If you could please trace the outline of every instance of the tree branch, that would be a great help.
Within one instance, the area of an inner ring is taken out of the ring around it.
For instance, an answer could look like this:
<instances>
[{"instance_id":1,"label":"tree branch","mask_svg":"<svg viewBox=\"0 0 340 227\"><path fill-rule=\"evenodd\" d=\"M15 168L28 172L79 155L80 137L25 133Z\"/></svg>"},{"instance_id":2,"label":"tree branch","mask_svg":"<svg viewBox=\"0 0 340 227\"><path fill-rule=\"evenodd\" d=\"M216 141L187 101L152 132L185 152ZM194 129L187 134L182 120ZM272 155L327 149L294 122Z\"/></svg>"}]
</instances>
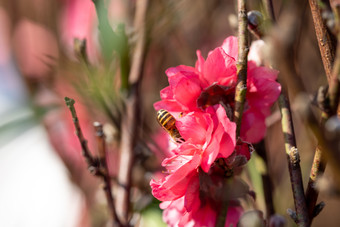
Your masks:
<instances>
[{"instance_id":1,"label":"tree branch","mask_svg":"<svg viewBox=\"0 0 340 227\"><path fill-rule=\"evenodd\" d=\"M94 175L99 175L99 176L103 175L103 174L99 168L99 164L98 161L93 158L87 144L87 140L84 138L79 122L74 106L75 102L74 100L67 97L65 97L64 100L71 113L73 121L75 128L75 132L81 145L82 151L82 155L83 155L88 166L88 170Z\"/></svg>"},{"instance_id":2,"label":"tree branch","mask_svg":"<svg viewBox=\"0 0 340 227\"><path fill-rule=\"evenodd\" d=\"M247 29L248 25L248 21L246 7L246 0L238 0L238 59L236 67L237 67L237 82L235 94L235 101L234 120L237 124L236 135L236 140L240 136L240 132L241 122L245 102L247 87L247 65L248 61L247 61L249 49L248 44L248 31ZM229 202L227 201L222 201L222 206L218 214L216 226L219 227L224 227L225 225Z\"/></svg>"},{"instance_id":3,"label":"tree branch","mask_svg":"<svg viewBox=\"0 0 340 227\"><path fill-rule=\"evenodd\" d=\"M296 208L297 222L298 226L309 226L310 222L308 213L303 186L301 170L300 165L300 159L296 144L292 118L290 108L289 101L285 93L285 91L282 87L282 92L279 98L279 105L281 113L282 119L282 130L284 134L285 146L290 176L295 207Z\"/></svg>"},{"instance_id":4,"label":"tree branch","mask_svg":"<svg viewBox=\"0 0 340 227\"><path fill-rule=\"evenodd\" d=\"M141 100L140 87L143 76L144 64L146 53L146 35L145 20L148 3L148 0L138 0L136 4L135 28L137 32L138 38L135 49L130 72L129 79L130 88L129 93L125 101L126 107L126 113L123 119L121 131L121 152L119 173L118 178L119 184L124 185L118 188L117 197L117 207L121 207L118 211L121 218L127 223L129 218L130 193L132 168L134 161L134 152L139 135L139 131L141 122L140 118L141 108Z\"/></svg>"},{"instance_id":5,"label":"tree branch","mask_svg":"<svg viewBox=\"0 0 340 227\"><path fill-rule=\"evenodd\" d=\"M104 184L103 189L104 190L108 205L111 217L112 217L113 221L113 226L117 225L122 226L122 225L119 220L116 212L114 200L112 193L111 180L108 169L107 164L106 148L105 137L103 130L102 124L98 122L94 122L94 126L96 131L97 147L98 147L99 159L100 168L102 169L105 174L102 176Z\"/></svg>"},{"instance_id":6,"label":"tree branch","mask_svg":"<svg viewBox=\"0 0 340 227\"><path fill-rule=\"evenodd\" d=\"M333 45L329 34L326 26L323 21L321 13L320 5L318 0L309 0L309 4L310 6L314 24L317 39L322 59L325 72L326 72L327 80L330 81L332 76L332 66L334 61L335 53L335 49Z\"/></svg>"},{"instance_id":7,"label":"tree branch","mask_svg":"<svg viewBox=\"0 0 340 227\"><path fill-rule=\"evenodd\" d=\"M113 226L123 226L120 221L115 211L114 202L111 190L111 180L108 171L106 163L105 150L105 146L104 135L101 126L96 123L95 125L97 132L98 151L99 151L100 160L96 159L92 156L90 151L87 145L87 140L84 138L79 122L74 105L75 101L65 96L65 102L71 113L77 136L82 148L82 153L88 165L88 168L91 173L102 178L104 183L104 189L110 211L111 218L113 219Z\"/></svg>"},{"instance_id":8,"label":"tree branch","mask_svg":"<svg viewBox=\"0 0 340 227\"><path fill-rule=\"evenodd\" d=\"M328 93L328 99L324 100L324 102L330 101L328 106L324 103L324 106L327 106L328 110L323 110L321 122L321 128L323 128L326 121L332 116L337 113L336 112L339 100L339 84L337 76L340 70L340 48L338 44L336 55L336 59L332 70L332 65L334 60L334 53L335 49L330 39L330 36L322 19L320 5L314 0L309 0L313 18L316 34L321 54L322 59L328 82L329 86ZM317 191L316 186L316 179L324 173L327 162L326 160L325 149L323 146L319 145L316 149L310 174L308 185L306 191L306 197L309 215L311 220L311 222L316 215L315 210L319 192ZM339 24L338 17L336 15L336 20L337 31L339 34ZM334 9L334 14L337 15L337 13L337 8Z\"/></svg>"},{"instance_id":9,"label":"tree branch","mask_svg":"<svg viewBox=\"0 0 340 227\"><path fill-rule=\"evenodd\" d=\"M254 145L256 152L262 159L265 165L266 171L264 172L261 171L262 182L263 184L264 196L266 207L266 212L267 220L269 220L271 216L275 214L275 212L273 200L273 186L271 178L269 173L269 169L267 153L266 149L265 142L263 139L261 142L255 145Z\"/></svg>"},{"instance_id":10,"label":"tree branch","mask_svg":"<svg viewBox=\"0 0 340 227\"><path fill-rule=\"evenodd\" d=\"M238 138L240 134L241 123L246 95L247 87L247 62L249 49L248 44L248 29L247 31L248 22L246 8L246 0L238 0L238 51L237 72L237 77L238 79L235 94L235 101L234 120L237 124L236 137Z\"/></svg>"}]
</instances>

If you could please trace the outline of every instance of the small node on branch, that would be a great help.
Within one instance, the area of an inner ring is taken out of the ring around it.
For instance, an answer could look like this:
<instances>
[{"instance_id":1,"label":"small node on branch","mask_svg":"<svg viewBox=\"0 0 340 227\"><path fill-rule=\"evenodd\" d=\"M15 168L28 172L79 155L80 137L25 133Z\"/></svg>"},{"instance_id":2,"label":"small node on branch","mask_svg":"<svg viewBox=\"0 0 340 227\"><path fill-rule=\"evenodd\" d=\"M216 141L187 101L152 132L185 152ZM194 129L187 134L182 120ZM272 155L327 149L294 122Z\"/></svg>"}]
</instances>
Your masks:
<instances>
[{"instance_id":1,"label":"small node on branch","mask_svg":"<svg viewBox=\"0 0 340 227\"><path fill-rule=\"evenodd\" d=\"M76 56L79 60L83 60L86 63L88 63L88 59L86 51L86 39L79 39L75 38L73 41L73 44L74 52Z\"/></svg>"},{"instance_id":2,"label":"small node on branch","mask_svg":"<svg viewBox=\"0 0 340 227\"><path fill-rule=\"evenodd\" d=\"M296 212L289 208L287 210L287 214L293 219L295 223L298 223L298 218Z\"/></svg>"},{"instance_id":3,"label":"small node on branch","mask_svg":"<svg viewBox=\"0 0 340 227\"><path fill-rule=\"evenodd\" d=\"M322 201L323 202L321 202L315 206L313 214L313 217L315 217L322 211L326 204Z\"/></svg>"},{"instance_id":4,"label":"small node on branch","mask_svg":"<svg viewBox=\"0 0 340 227\"><path fill-rule=\"evenodd\" d=\"M64 99L68 108L71 108L75 103L75 101L73 99L66 97Z\"/></svg>"},{"instance_id":5,"label":"small node on branch","mask_svg":"<svg viewBox=\"0 0 340 227\"><path fill-rule=\"evenodd\" d=\"M248 28L254 36L256 36L259 40L263 35L263 17L261 13L259 11L253 10L254 11L249 11L247 15L248 21Z\"/></svg>"},{"instance_id":6,"label":"small node on branch","mask_svg":"<svg viewBox=\"0 0 340 227\"><path fill-rule=\"evenodd\" d=\"M99 164L101 168L104 173L108 174L108 170L106 162L106 148L105 135L103 131L103 125L99 122L94 122L93 125L95 129L96 133L97 145L98 149L97 149L99 156Z\"/></svg>"},{"instance_id":7,"label":"small node on branch","mask_svg":"<svg viewBox=\"0 0 340 227\"><path fill-rule=\"evenodd\" d=\"M284 217L280 215L276 214L274 216L273 214L270 218L269 225L269 227L282 227L286 226L286 221Z\"/></svg>"},{"instance_id":8,"label":"small node on branch","mask_svg":"<svg viewBox=\"0 0 340 227\"><path fill-rule=\"evenodd\" d=\"M300 158L298 150L296 147L291 147L289 153L290 161L292 162L293 166L295 166L299 164L300 162Z\"/></svg>"}]
</instances>

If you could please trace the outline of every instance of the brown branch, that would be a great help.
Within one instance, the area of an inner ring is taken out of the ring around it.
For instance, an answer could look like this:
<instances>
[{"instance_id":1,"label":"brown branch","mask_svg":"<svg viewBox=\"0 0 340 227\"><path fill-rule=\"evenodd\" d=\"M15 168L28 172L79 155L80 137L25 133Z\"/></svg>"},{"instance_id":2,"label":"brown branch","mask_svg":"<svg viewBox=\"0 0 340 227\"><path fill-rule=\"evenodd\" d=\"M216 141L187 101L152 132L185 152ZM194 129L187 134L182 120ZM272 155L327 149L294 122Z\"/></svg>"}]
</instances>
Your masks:
<instances>
[{"instance_id":1,"label":"brown branch","mask_svg":"<svg viewBox=\"0 0 340 227\"><path fill-rule=\"evenodd\" d=\"M247 62L249 49L248 44L248 21L246 7L246 0L238 0L238 60L236 65L237 69L237 82L235 94L235 101L234 120L237 124L236 135L236 140L240 135L241 123L245 101L247 88ZM225 226L226 219L229 202L227 201L222 201L222 205L220 210L218 214L216 226L221 227Z\"/></svg>"},{"instance_id":2,"label":"brown branch","mask_svg":"<svg viewBox=\"0 0 340 227\"><path fill-rule=\"evenodd\" d=\"M237 72L237 84L235 94L235 100L234 121L236 122L237 126L236 134L236 138L238 138L240 134L241 123L243 112L246 95L247 87L247 61L249 49L248 44L248 31L247 29L248 23L246 7L246 0L238 0L238 51Z\"/></svg>"},{"instance_id":3,"label":"brown branch","mask_svg":"<svg viewBox=\"0 0 340 227\"><path fill-rule=\"evenodd\" d=\"M73 121L75 128L75 132L81 145L82 151L82 155L83 155L88 166L88 170L89 170L91 174L100 176L103 175L103 174L99 168L99 164L97 160L93 158L87 144L87 140L84 138L79 122L74 106L75 102L74 100L67 97L65 97L64 100L71 113Z\"/></svg>"},{"instance_id":4,"label":"brown branch","mask_svg":"<svg viewBox=\"0 0 340 227\"><path fill-rule=\"evenodd\" d=\"M126 107L126 112L122 122L121 135L121 146L120 148L121 152L119 173L118 178L119 184L124 186L118 188L117 195L117 207L119 207L118 213L125 223L128 223L129 217L131 178L132 171L134 160L134 150L135 150L139 134L139 126L141 123L140 119L141 107L141 99L140 88L143 74L145 57L146 55L146 35L145 20L148 3L148 0L138 0L136 4L135 28L137 32L138 38L132 61L132 64L129 77L130 88L129 93L125 101Z\"/></svg>"},{"instance_id":5,"label":"brown branch","mask_svg":"<svg viewBox=\"0 0 340 227\"><path fill-rule=\"evenodd\" d=\"M316 34L318 43L325 72L326 72L327 80L330 81L332 76L332 66L334 61L335 53L335 49L333 45L329 34L326 26L323 21L320 8L319 1L315 0L309 0L309 4L310 6L314 24Z\"/></svg>"},{"instance_id":6,"label":"brown branch","mask_svg":"<svg viewBox=\"0 0 340 227\"><path fill-rule=\"evenodd\" d=\"M313 18L316 33L323 63L329 85L328 94L329 105L328 106L329 110L324 110L322 114L321 127L322 129L325 123L332 115L336 114L339 98L338 90L339 84L337 77L339 73L340 65L340 48L338 44L336 57L332 71L330 72L334 59L334 47L330 39L330 36L322 19L320 5L314 0L309 0ZM311 222L316 215L316 204L318 197L319 192L316 188L316 179L324 173L327 162L326 161L325 147L319 145L316 149L310 174L308 185L306 191L306 197L309 215L311 220ZM337 14L336 8L335 10L334 14ZM339 24L337 20L337 25L339 28Z\"/></svg>"},{"instance_id":7,"label":"brown branch","mask_svg":"<svg viewBox=\"0 0 340 227\"><path fill-rule=\"evenodd\" d=\"M315 208L318 197L319 192L316 188L316 182L317 178L321 176L324 172L326 166L326 162L325 153L322 148L318 145L315 152L312 166L308 183L306 191L306 198L309 216L311 221L312 221L315 216Z\"/></svg>"},{"instance_id":8,"label":"brown branch","mask_svg":"<svg viewBox=\"0 0 340 227\"><path fill-rule=\"evenodd\" d=\"M111 218L112 216L114 226L123 226L120 221L115 211L113 198L111 192L111 182L110 178L108 174L108 170L106 165L106 161L104 161L104 164L93 157L87 145L87 141L84 137L81 129L74 105L75 101L65 96L65 102L71 113L77 136L82 148L82 153L88 165L88 168L91 173L102 178L104 182L104 190L106 195L109 208L111 212ZM99 153L102 160L102 156L105 151L105 146L104 135L100 127L96 126ZM101 130L101 132L98 131Z\"/></svg>"},{"instance_id":9,"label":"brown branch","mask_svg":"<svg viewBox=\"0 0 340 227\"><path fill-rule=\"evenodd\" d=\"M332 7L335 18L336 27L338 43L336 51L336 58L334 63L331 77L329 81L329 90L328 90L330 105L331 112L330 113L331 116L336 114L336 112L338 109L340 92L339 91L339 86L340 66L340 47L339 43L340 37L340 3L335 4L332 0ZM340 113L337 114L340 115Z\"/></svg>"},{"instance_id":10,"label":"brown branch","mask_svg":"<svg viewBox=\"0 0 340 227\"><path fill-rule=\"evenodd\" d=\"M335 172L334 177L338 185L340 185L340 155L338 143L338 138L334 135L335 131L330 131L321 121L321 124L312 111L309 102L306 102L306 98L301 97L301 99L299 102L299 107L298 111L299 111L302 117L307 123L307 124L317 139L320 148L324 151L325 156L333 170ZM322 121L325 122L327 118L325 115Z\"/></svg>"},{"instance_id":11,"label":"brown branch","mask_svg":"<svg viewBox=\"0 0 340 227\"><path fill-rule=\"evenodd\" d=\"M266 212L267 220L269 220L271 216L275 214L275 212L273 200L273 186L272 181L270 177L269 170L268 162L267 153L264 140L261 141L261 142L255 145L254 146L257 154L262 158L265 165L266 171L262 173L261 174L263 186L265 202L266 206Z\"/></svg>"},{"instance_id":12,"label":"brown branch","mask_svg":"<svg viewBox=\"0 0 340 227\"><path fill-rule=\"evenodd\" d=\"M94 126L96 131L97 147L98 147L99 159L100 167L103 171L106 174L102 175L102 176L104 184L103 189L104 190L108 205L111 217L113 221L113 226L122 226L122 225L119 220L116 212L114 200L112 193L111 180L108 169L107 164L106 148L105 137L103 130L102 124L98 122L94 122Z\"/></svg>"},{"instance_id":13,"label":"brown branch","mask_svg":"<svg viewBox=\"0 0 340 227\"><path fill-rule=\"evenodd\" d=\"M308 213L304 191L303 186L301 170L300 165L300 159L296 144L292 118L290 108L288 97L284 94L285 91L282 87L282 92L279 98L279 103L282 119L282 130L284 134L285 146L289 170L292 189L296 211L297 218L296 223L297 221L298 226L309 226L310 222Z\"/></svg>"},{"instance_id":14,"label":"brown branch","mask_svg":"<svg viewBox=\"0 0 340 227\"><path fill-rule=\"evenodd\" d=\"M294 96L298 93L304 90L301 81L299 81L294 65L293 58L295 41L298 40L297 32L301 25L301 17L304 11L305 5L305 1L290 1L285 12L281 16L271 34L271 58L274 62L275 67L280 71L280 77L293 95ZM289 101L287 95L286 86L282 86L282 91L279 99L279 103L282 119L281 119L285 142L285 147L290 175L290 179L293 193L295 208L295 212L291 211L290 213L293 220L300 226L309 226L310 222L304 193L299 154L296 145L295 137Z\"/></svg>"}]
</instances>

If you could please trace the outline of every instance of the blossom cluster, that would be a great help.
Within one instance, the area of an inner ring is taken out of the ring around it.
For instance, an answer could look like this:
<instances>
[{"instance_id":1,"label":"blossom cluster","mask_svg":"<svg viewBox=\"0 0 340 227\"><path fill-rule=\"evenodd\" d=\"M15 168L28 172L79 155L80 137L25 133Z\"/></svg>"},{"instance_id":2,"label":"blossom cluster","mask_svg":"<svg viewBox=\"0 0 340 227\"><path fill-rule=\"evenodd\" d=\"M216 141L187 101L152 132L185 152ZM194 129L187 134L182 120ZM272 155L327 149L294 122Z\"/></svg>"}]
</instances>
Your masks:
<instances>
[{"instance_id":1,"label":"blossom cluster","mask_svg":"<svg viewBox=\"0 0 340 227\"><path fill-rule=\"evenodd\" d=\"M270 108L279 96L281 87L276 81L278 71L258 65L254 58L256 56L255 49L251 46L248 58L247 81L247 92L240 133L240 138L236 138L236 125L233 121L235 88L237 81L237 71L236 64L238 52L237 37L228 37L221 46L211 51L206 59L202 57L201 52L197 51L198 58L195 67L182 65L168 69L165 74L168 76L169 86L160 91L161 101L154 103L155 110L165 109L176 118L176 127L185 142L181 143L175 143L172 147L171 152L172 156L165 159L162 164L167 170L165 175L160 179L150 181L153 195L162 202L160 206L164 209L163 218L166 223L171 226L215 226L219 211L222 205L221 191L225 191L222 183L230 171L244 164L250 159L251 151L249 144L258 142L264 137L266 130L265 119L270 113ZM236 225L242 210L237 200L230 199L225 227L231 224Z\"/></svg>"}]
</instances>

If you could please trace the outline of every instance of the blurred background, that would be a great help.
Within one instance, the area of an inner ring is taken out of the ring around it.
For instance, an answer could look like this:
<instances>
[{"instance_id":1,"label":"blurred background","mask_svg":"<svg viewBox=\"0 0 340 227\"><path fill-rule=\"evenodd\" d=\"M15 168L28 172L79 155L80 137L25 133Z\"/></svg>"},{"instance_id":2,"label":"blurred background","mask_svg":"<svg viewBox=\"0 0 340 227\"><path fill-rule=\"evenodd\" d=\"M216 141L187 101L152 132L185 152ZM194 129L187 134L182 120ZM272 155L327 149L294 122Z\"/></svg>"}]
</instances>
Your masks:
<instances>
[{"instance_id":1,"label":"blurred background","mask_svg":"<svg viewBox=\"0 0 340 227\"><path fill-rule=\"evenodd\" d=\"M97 7L97 11L107 15L109 26L119 35L123 34L122 46L130 47L117 54L111 54L116 47L104 38L110 35L110 29L98 28L99 24L95 4L90 0L0 0L0 226L71 226L108 226L108 212L101 181L89 173L75 134L71 116L63 100L66 95L76 100L76 108L84 135L93 154L96 154L95 130L92 125L95 120L103 124L106 139L109 173L115 183L118 174L121 134L121 122L126 110L123 101L125 96L124 85L124 67L116 56L122 53L132 54L138 38L134 23L137 0L118 0L104 1L104 8ZM167 85L166 69L180 64L194 66L196 59L196 50L200 49L205 58L209 51L220 45L226 37L237 34L237 2L217 0L165 0L153 1L149 0L145 22L147 33L147 46L140 92L140 108L137 121L139 130L132 176L131 200L134 205L132 219L135 226L162 226L161 211L150 193L149 180L161 172L160 162L166 155L168 139L157 123L153 103L160 99L159 91ZM278 109L275 103L273 114L267 122L269 127L265 141L268 153L269 174L272 180L275 210L286 218L288 226L295 226L286 213L287 208L294 208ZM309 7L307 2L300 26L294 59L298 74L309 94L315 94L319 86L327 85ZM297 105L292 97L293 118L301 157L301 164L304 182L306 187L316 144L315 138L294 110ZM313 226L340 226L340 201L337 197L321 193L319 200L325 202L326 206L313 222ZM285 10L286 1L273 1L277 19ZM249 1L248 9L263 11L262 1ZM258 196L258 208L263 208L263 196ZM258 182L254 181L252 188L256 191ZM325 177L331 177L330 171L326 169ZM86 49L84 44L81 40L86 40Z\"/></svg>"}]
</instances>

